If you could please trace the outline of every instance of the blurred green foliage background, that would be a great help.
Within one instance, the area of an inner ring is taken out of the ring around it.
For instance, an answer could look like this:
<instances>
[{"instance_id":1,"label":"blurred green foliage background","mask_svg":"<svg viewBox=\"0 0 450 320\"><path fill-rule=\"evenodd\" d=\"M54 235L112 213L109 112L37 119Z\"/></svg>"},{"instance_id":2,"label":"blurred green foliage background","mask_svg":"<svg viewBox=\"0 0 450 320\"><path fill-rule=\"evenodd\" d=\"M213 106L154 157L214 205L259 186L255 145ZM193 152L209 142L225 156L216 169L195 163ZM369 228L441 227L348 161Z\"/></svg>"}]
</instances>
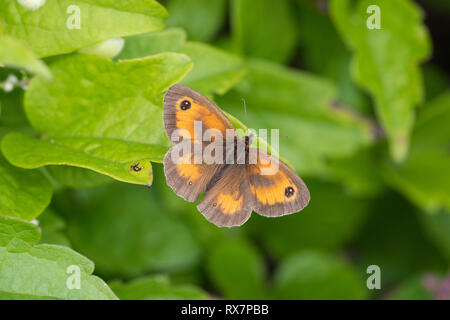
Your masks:
<instances>
[{"instance_id":1,"label":"blurred green foliage background","mask_svg":"<svg viewBox=\"0 0 450 320\"><path fill-rule=\"evenodd\" d=\"M450 107L448 48L450 8L446 1L378 0L215 0L121 1L53 0L34 11L12 0L0 0L0 125L0 299L212 299L450 299L450 292L441 291L450 278ZM224 230L206 221L193 204L178 198L166 184L161 161L170 144L164 133L161 112L164 91L178 81L213 99L239 127L244 118L241 97L247 102L249 128L277 128L290 138L280 138L280 155L296 169L311 191L311 202L303 212L271 220L254 214L244 226ZM366 283L369 265L379 265L381 272L381 289L368 290ZM81 290L71 290L66 286L69 265L81 267ZM372 3L380 7L381 29L370 29L366 25ZM80 26L72 19L78 12L65 10L71 5L79 6ZM129 167L139 161L142 170L134 173Z\"/></svg>"}]
</instances>

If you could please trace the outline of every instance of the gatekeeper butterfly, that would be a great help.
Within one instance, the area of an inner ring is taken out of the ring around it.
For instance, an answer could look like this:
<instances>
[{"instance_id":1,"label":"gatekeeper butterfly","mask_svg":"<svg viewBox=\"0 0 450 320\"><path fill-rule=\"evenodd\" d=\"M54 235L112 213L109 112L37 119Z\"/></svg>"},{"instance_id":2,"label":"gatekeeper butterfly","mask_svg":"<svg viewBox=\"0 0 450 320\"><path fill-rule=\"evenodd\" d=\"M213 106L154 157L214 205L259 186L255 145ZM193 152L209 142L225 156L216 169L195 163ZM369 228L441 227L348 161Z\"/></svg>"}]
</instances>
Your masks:
<instances>
[{"instance_id":1,"label":"gatekeeper butterfly","mask_svg":"<svg viewBox=\"0 0 450 320\"><path fill-rule=\"evenodd\" d=\"M198 210L211 222L222 227L240 226L247 221L253 211L265 217L277 217L297 212L303 209L308 203L310 199L310 194L305 184L295 171L276 157L260 149L251 147L251 136L246 135L240 139L235 133L232 141L235 145L230 148L220 141L218 151L224 151L217 157L224 160L211 163L206 161L199 161L192 150L197 148L204 149L209 144L213 143L218 136L228 137L229 132L236 132L235 128L225 114L209 99L197 92L187 87L177 84L170 87L164 97L163 117L166 134L173 143L177 142L174 137L177 130L181 132L178 137L182 136L184 143L189 143L189 151L181 157L181 161L174 161L173 156L177 143L168 151L164 159L164 170L167 183L177 195L190 202L196 201L202 193L206 194L197 206ZM196 124L200 123L203 130L213 129L218 133L209 141L203 141L196 138L195 129ZM266 171L268 164L277 168L272 172ZM243 145L242 152L238 152L238 145Z\"/></svg>"}]
</instances>

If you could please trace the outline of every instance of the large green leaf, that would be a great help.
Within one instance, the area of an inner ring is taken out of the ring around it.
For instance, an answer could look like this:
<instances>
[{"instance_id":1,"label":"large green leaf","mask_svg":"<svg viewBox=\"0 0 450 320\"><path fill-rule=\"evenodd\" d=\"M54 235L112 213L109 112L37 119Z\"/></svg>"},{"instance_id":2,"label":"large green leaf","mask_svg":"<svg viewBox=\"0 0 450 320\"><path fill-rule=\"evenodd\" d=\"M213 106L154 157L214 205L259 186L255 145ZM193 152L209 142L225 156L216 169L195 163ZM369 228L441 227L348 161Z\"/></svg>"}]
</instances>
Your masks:
<instances>
[{"instance_id":1,"label":"large green leaf","mask_svg":"<svg viewBox=\"0 0 450 320\"><path fill-rule=\"evenodd\" d=\"M27 170L15 167L9 164L0 153L0 214L10 216L20 217L24 219L31 220L43 212L50 202L52 194L52 186L46 177L39 170Z\"/></svg>"},{"instance_id":2,"label":"large green leaf","mask_svg":"<svg viewBox=\"0 0 450 320\"><path fill-rule=\"evenodd\" d=\"M208 272L211 280L215 285L227 299L263 299L266 295L264 284L266 270L261 256L257 249L245 242L241 241L233 241L229 239L211 248L208 259Z\"/></svg>"},{"instance_id":3,"label":"large green leaf","mask_svg":"<svg viewBox=\"0 0 450 320\"><path fill-rule=\"evenodd\" d=\"M12 37L4 35L0 35L0 46L2 49L0 52L0 66L4 66L13 67L18 69L22 69L32 73L38 74L49 79L52 77L50 72L44 63L37 58L34 53L27 48L21 41Z\"/></svg>"},{"instance_id":4,"label":"large green leaf","mask_svg":"<svg viewBox=\"0 0 450 320\"><path fill-rule=\"evenodd\" d=\"M190 39L198 41L207 41L212 39L220 30L225 21L226 15L226 0L192 0L188 1L182 0L172 0L166 5L170 15L167 21L167 25L173 27L183 27L187 32Z\"/></svg>"},{"instance_id":5,"label":"large green leaf","mask_svg":"<svg viewBox=\"0 0 450 320\"><path fill-rule=\"evenodd\" d=\"M92 187L108 183L114 181L113 179L105 175L96 172L91 170L78 167L66 166L46 166L47 171L51 176L54 180L63 185L74 188L85 188Z\"/></svg>"},{"instance_id":6,"label":"large green leaf","mask_svg":"<svg viewBox=\"0 0 450 320\"><path fill-rule=\"evenodd\" d=\"M47 1L40 9L33 11L20 6L18 1L0 0L0 25L3 25L3 32L23 40L31 50L42 57L71 52L77 49L93 45L99 42L118 37L162 29L167 15L166 10L156 0L59 0ZM77 13L73 8L78 8L80 21L79 28L68 28Z\"/></svg>"},{"instance_id":7,"label":"large green leaf","mask_svg":"<svg viewBox=\"0 0 450 320\"><path fill-rule=\"evenodd\" d=\"M134 280L128 283L124 283L120 281L112 281L108 283L112 289L119 298L123 300L202 300L207 299L207 295L202 290L190 285L171 285L168 277L162 276L151 276Z\"/></svg>"},{"instance_id":8,"label":"large green leaf","mask_svg":"<svg viewBox=\"0 0 450 320\"><path fill-rule=\"evenodd\" d=\"M333 19L339 31L354 53L352 69L355 80L371 94L375 99L378 116L386 131L390 144L391 155L397 161L403 160L407 154L409 143L410 133L413 127L415 106L422 101L423 96L422 79L419 66L428 56L430 52L430 41L422 20L422 12L412 1L382 0L375 2L380 9L381 21L381 29L369 29L366 25L366 20L370 17L366 12L368 7L375 3L370 0L333 0L330 6Z\"/></svg>"},{"instance_id":9,"label":"large green leaf","mask_svg":"<svg viewBox=\"0 0 450 320\"><path fill-rule=\"evenodd\" d=\"M289 60L293 54L296 47L298 34L295 17L292 13L292 9L290 1L252 0L233 0L231 3L231 18L232 38L233 44L237 52L243 55L268 59L280 62L285 62Z\"/></svg>"},{"instance_id":10,"label":"large green leaf","mask_svg":"<svg viewBox=\"0 0 450 320\"><path fill-rule=\"evenodd\" d=\"M352 110L335 105L336 97L336 88L329 80L306 73L292 70L277 64L252 59L247 61L248 73L242 81L225 96L217 98L218 104L223 109L236 115L241 114L243 119L242 97L246 100L248 113L249 127L259 129L280 129L280 134L288 135L290 138L274 137L280 140L280 154L287 158L300 173L308 175L320 175L327 176L327 170L326 158L349 156L362 147L372 144L375 138L372 122L356 114Z\"/></svg>"},{"instance_id":11,"label":"large green leaf","mask_svg":"<svg viewBox=\"0 0 450 320\"><path fill-rule=\"evenodd\" d=\"M97 277L91 275L94 269L94 263L69 248L55 245L38 245L41 234L37 226L23 220L0 215L0 298L7 299L118 299L103 281ZM67 285L68 279L72 274L66 272L70 266L77 266L80 271L80 288L69 289Z\"/></svg>"},{"instance_id":12,"label":"large green leaf","mask_svg":"<svg viewBox=\"0 0 450 320\"><path fill-rule=\"evenodd\" d=\"M403 164L387 163L384 168L384 177L387 182L407 196L412 201L423 208L428 211L437 211L442 208L450 209L450 118L450 91L439 96L424 106L419 112L416 126L413 133L410 153Z\"/></svg>"},{"instance_id":13,"label":"large green leaf","mask_svg":"<svg viewBox=\"0 0 450 320\"><path fill-rule=\"evenodd\" d=\"M129 59L142 57L166 51L171 51L186 54L193 60L194 66L181 83L198 91L210 97L214 94L223 95L241 79L245 73L244 63L240 57L227 52L199 42L186 42L186 35L184 31L180 29L174 28L158 32L154 32L141 35L127 37L123 51L118 57L120 59Z\"/></svg>"},{"instance_id":14,"label":"large green leaf","mask_svg":"<svg viewBox=\"0 0 450 320\"><path fill-rule=\"evenodd\" d=\"M85 138L59 137L48 140L41 140L22 133L11 133L6 135L2 141L2 150L10 162L17 166L30 169L48 165L71 165L83 168L87 168L109 176L117 180L130 183L151 185L153 178L151 161L161 161L167 149L161 146L123 141L118 139L98 138ZM133 169L136 165L139 169L138 173Z\"/></svg>"},{"instance_id":15,"label":"large green leaf","mask_svg":"<svg viewBox=\"0 0 450 320\"><path fill-rule=\"evenodd\" d=\"M191 232L181 220L166 209L157 193L150 188L118 183L112 183L107 185L85 190L69 191L62 197L58 199L61 205L57 211L64 215L67 222L68 235L74 249L90 257L96 264L99 274L118 277L134 277L149 271L172 271L183 270L194 265L199 259L199 247ZM66 206L67 201L71 201L72 209Z\"/></svg>"},{"instance_id":16,"label":"large green leaf","mask_svg":"<svg viewBox=\"0 0 450 320\"><path fill-rule=\"evenodd\" d=\"M115 63L105 58L87 55L73 55L59 59L50 66L55 75L55 81L50 84L38 77L32 80L25 97L25 107L27 115L32 125L41 135L40 139L17 133L10 133L2 140L2 150L9 161L18 166L26 168L34 168L46 165L70 165L90 169L121 181L140 184L152 184L152 169L150 161L161 161L169 145L162 123L162 94L171 85L181 79L192 66L190 59L184 55L172 53L165 53L142 59L137 59Z\"/></svg>"},{"instance_id":17,"label":"large green leaf","mask_svg":"<svg viewBox=\"0 0 450 320\"><path fill-rule=\"evenodd\" d=\"M358 272L350 265L330 255L312 251L308 251L293 256L283 262L275 274L274 285L274 297L280 299L365 299L368 294L368 290L365 286L366 282Z\"/></svg>"},{"instance_id":18,"label":"large green leaf","mask_svg":"<svg viewBox=\"0 0 450 320\"><path fill-rule=\"evenodd\" d=\"M192 88L209 96L216 94L222 95L232 88L244 76L245 72L243 61L239 57L208 45L197 42L187 42L185 46L181 48L180 52L185 54L191 57L194 63L194 69L183 79L182 84Z\"/></svg>"},{"instance_id":19,"label":"large green leaf","mask_svg":"<svg viewBox=\"0 0 450 320\"><path fill-rule=\"evenodd\" d=\"M186 33L183 29L177 28L171 28L165 30L140 34L126 37L124 46L120 54L115 58L120 59L131 59L140 58L168 51L177 52L186 44Z\"/></svg>"}]
</instances>

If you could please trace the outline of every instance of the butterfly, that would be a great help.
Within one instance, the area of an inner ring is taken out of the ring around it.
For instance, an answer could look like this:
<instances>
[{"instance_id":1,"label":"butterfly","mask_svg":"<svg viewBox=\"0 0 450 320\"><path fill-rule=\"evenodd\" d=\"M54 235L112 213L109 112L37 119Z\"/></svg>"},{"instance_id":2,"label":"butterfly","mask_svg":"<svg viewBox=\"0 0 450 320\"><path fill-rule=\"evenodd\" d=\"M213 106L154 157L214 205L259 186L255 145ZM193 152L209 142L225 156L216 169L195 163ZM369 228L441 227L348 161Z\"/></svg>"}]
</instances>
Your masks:
<instances>
[{"instance_id":1,"label":"butterfly","mask_svg":"<svg viewBox=\"0 0 450 320\"><path fill-rule=\"evenodd\" d=\"M166 134L175 145L167 153L164 158L164 171L167 183L177 195L190 202L195 202L201 194L206 193L196 208L202 213L206 219L220 227L240 226L246 222L253 211L265 217L277 217L297 212L303 209L308 203L310 199L310 193L305 184L295 171L279 159L269 153L257 148L251 147L251 138L248 134L241 138L235 136L233 142L244 144L243 152L238 153L236 147L228 148L223 144L223 156L224 160L211 163L195 161L195 153L191 150L197 147L205 148L209 142L202 141L193 138L196 123L200 123L202 128L206 130L211 129L216 131L224 137L230 132L235 132L235 128L225 114L210 100L196 91L176 83L168 89L164 97L163 108L163 118ZM173 156L178 141L173 138L178 131L182 132L182 136L191 148L182 158L186 160L174 161ZM278 170L267 171L268 165L273 166ZM228 161L231 149L233 162ZM258 155L251 162L250 155ZM241 161L236 161L242 153ZM222 144L217 151L221 151Z\"/></svg>"}]
</instances>

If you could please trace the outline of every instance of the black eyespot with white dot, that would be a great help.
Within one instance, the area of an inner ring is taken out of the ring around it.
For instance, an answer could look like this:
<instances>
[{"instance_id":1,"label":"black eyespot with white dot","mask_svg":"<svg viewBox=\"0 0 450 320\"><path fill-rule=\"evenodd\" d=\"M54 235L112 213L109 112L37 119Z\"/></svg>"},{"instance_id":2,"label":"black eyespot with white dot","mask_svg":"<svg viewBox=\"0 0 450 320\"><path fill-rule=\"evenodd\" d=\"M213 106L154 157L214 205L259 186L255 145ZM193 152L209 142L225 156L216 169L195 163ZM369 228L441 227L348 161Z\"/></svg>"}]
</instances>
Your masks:
<instances>
[{"instance_id":1,"label":"black eyespot with white dot","mask_svg":"<svg viewBox=\"0 0 450 320\"><path fill-rule=\"evenodd\" d=\"M189 181L189 185L192 185L192 181Z\"/></svg>"},{"instance_id":2,"label":"black eyespot with white dot","mask_svg":"<svg viewBox=\"0 0 450 320\"><path fill-rule=\"evenodd\" d=\"M286 186L285 192L285 196L289 198L290 197L294 195L295 191L293 187L291 186L287 187Z\"/></svg>"},{"instance_id":3,"label":"black eyespot with white dot","mask_svg":"<svg viewBox=\"0 0 450 320\"><path fill-rule=\"evenodd\" d=\"M188 108L189 110L191 106L191 102L187 100L183 100L180 104L180 109L184 111L188 110Z\"/></svg>"}]
</instances>

